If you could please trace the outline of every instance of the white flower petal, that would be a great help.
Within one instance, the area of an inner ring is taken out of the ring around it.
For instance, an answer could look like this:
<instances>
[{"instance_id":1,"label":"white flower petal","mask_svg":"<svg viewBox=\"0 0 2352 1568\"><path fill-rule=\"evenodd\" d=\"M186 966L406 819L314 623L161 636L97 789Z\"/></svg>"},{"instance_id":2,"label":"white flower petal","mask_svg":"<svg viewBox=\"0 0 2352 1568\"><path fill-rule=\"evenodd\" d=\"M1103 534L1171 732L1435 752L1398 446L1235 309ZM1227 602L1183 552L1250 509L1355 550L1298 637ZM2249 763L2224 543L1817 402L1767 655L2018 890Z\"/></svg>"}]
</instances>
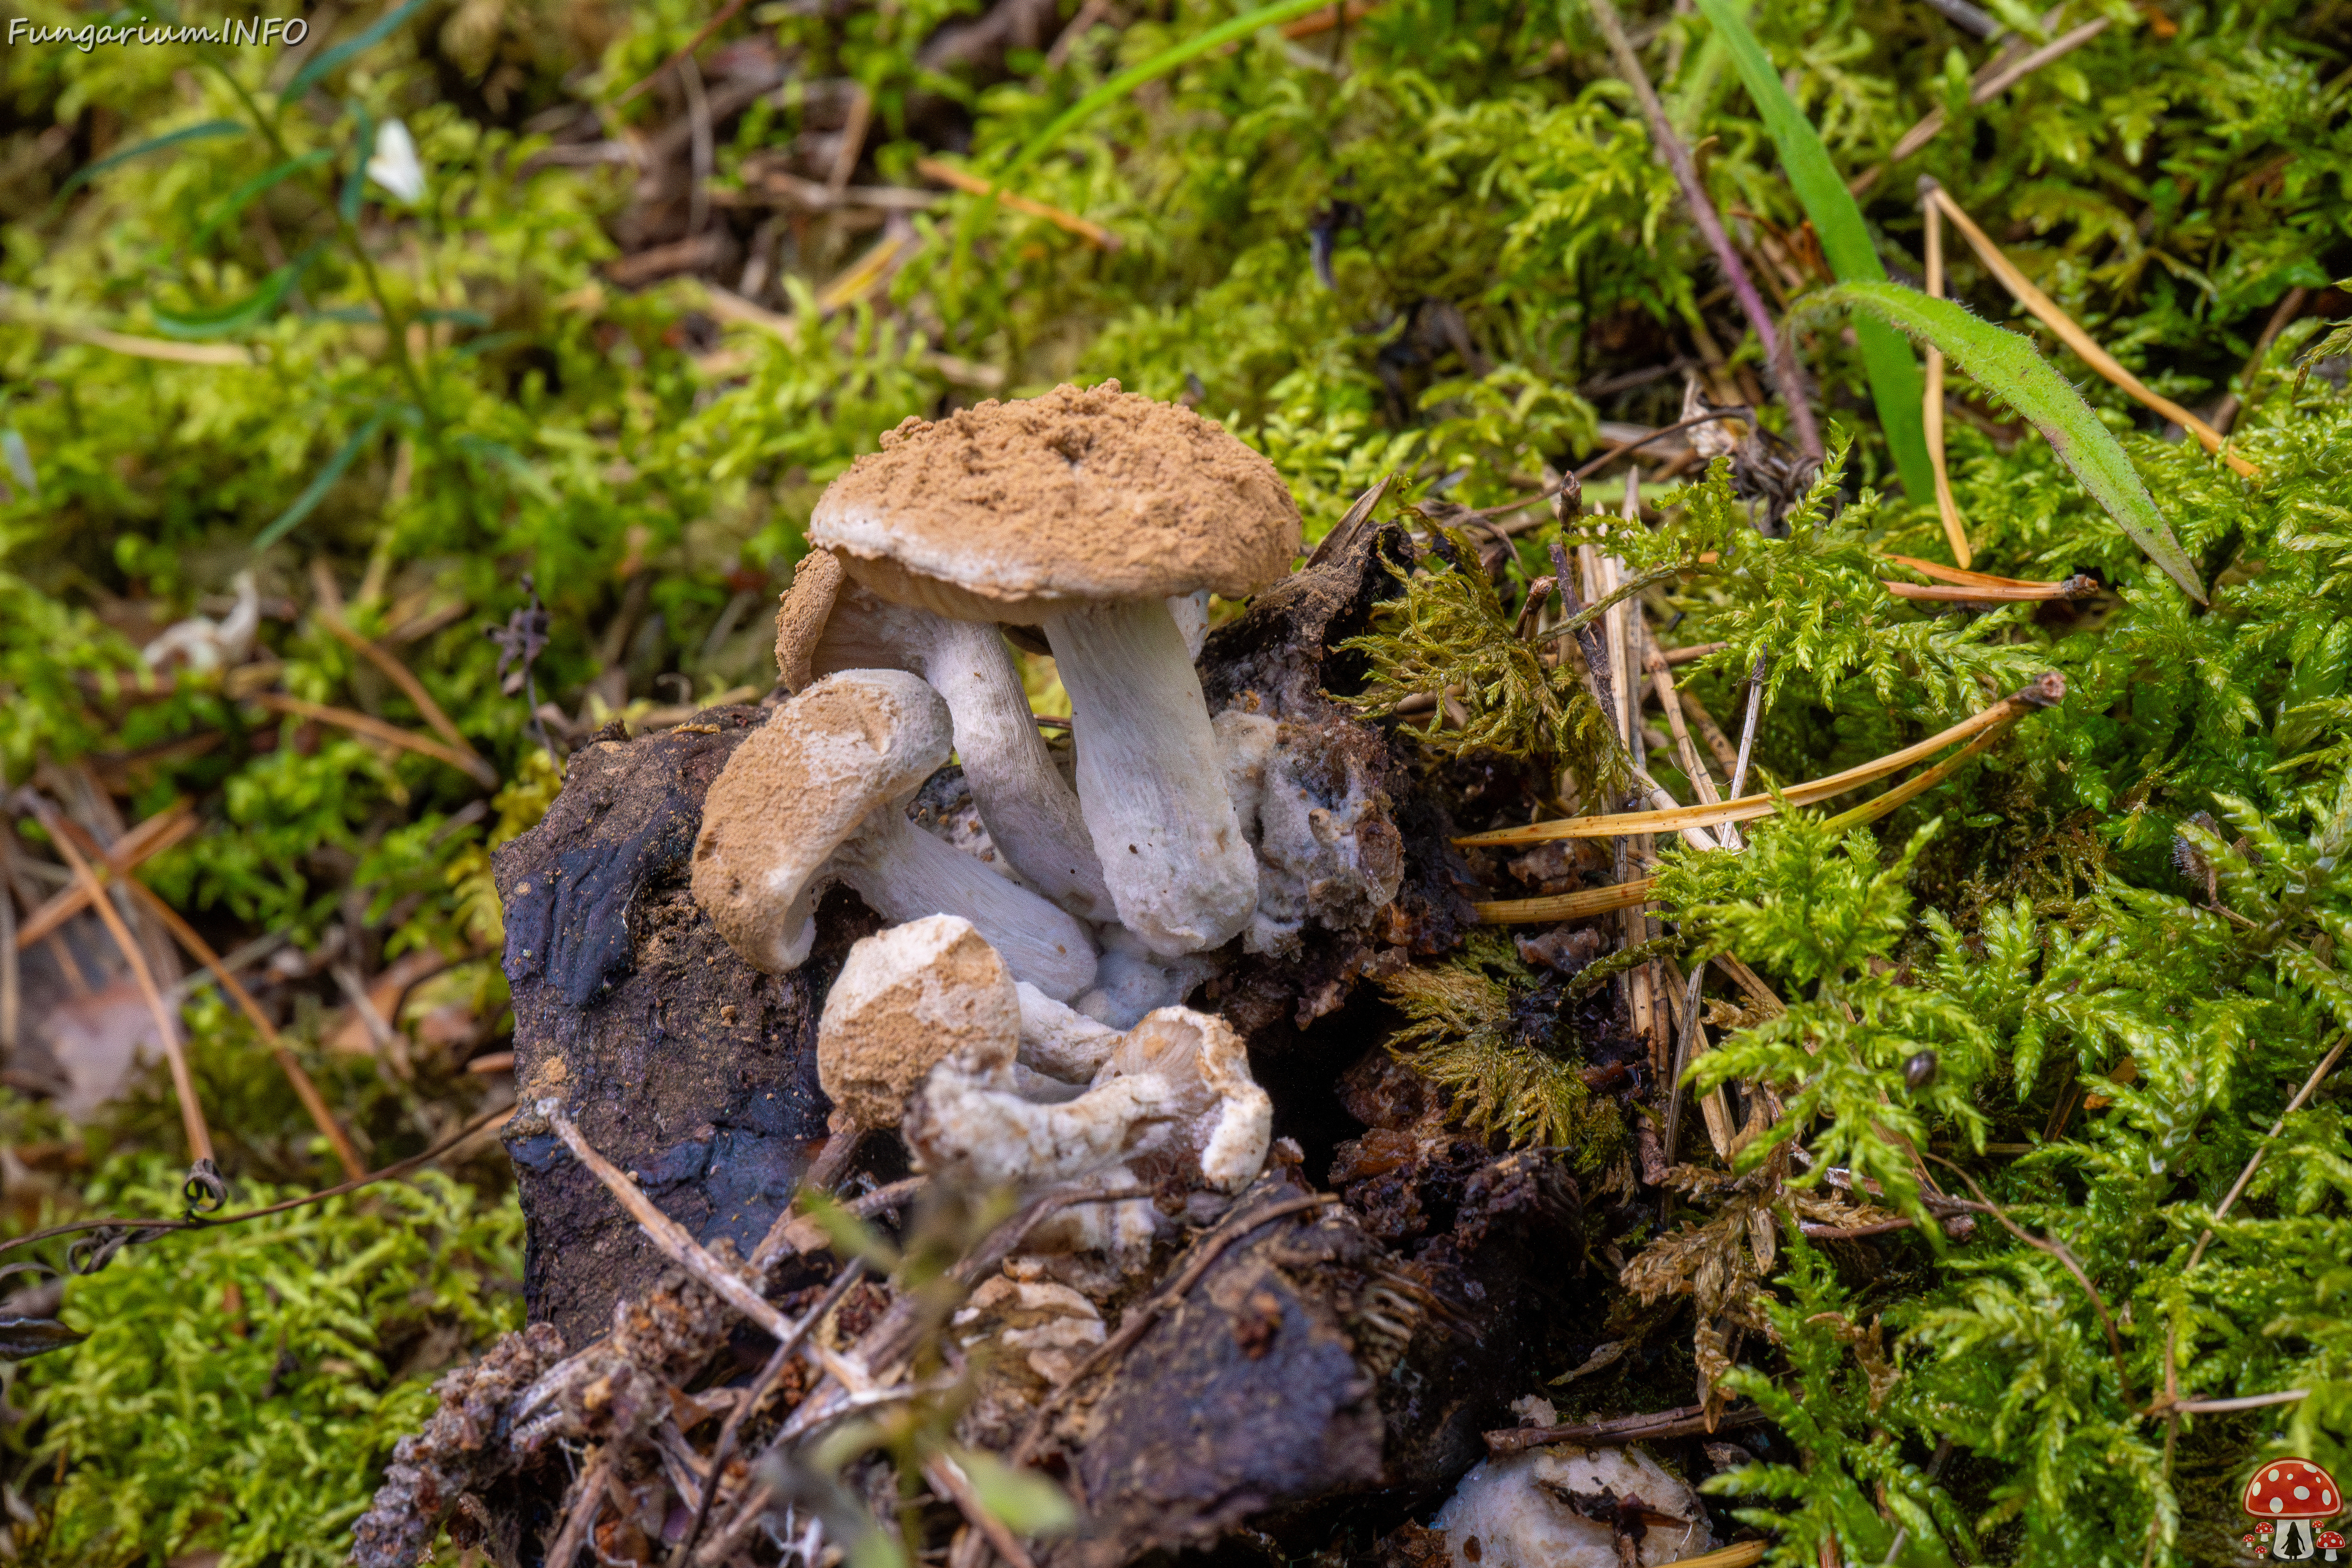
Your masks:
<instances>
[{"instance_id":1,"label":"white flower petal","mask_svg":"<svg viewBox=\"0 0 2352 1568\"><path fill-rule=\"evenodd\" d=\"M425 195L427 181L412 136L401 121L394 120L384 122L376 134L373 153L364 169L369 178L404 202L415 203Z\"/></svg>"}]
</instances>

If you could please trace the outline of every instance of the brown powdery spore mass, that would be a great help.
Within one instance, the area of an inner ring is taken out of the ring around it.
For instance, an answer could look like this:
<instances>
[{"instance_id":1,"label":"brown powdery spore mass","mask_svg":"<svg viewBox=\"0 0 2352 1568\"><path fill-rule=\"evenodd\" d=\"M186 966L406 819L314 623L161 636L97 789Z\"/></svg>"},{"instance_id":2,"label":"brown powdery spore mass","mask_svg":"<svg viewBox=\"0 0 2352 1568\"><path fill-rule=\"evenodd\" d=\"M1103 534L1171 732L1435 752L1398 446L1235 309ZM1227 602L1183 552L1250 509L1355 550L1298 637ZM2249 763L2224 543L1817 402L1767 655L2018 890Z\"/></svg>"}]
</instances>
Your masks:
<instances>
[{"instance_id":1,"label":"brown powdery spore mass","mask_svg":"<svg viewBox=\"0 0 2352 1568\"><path fill-rule=\"evenodd\" d=\"M1091 389L1065 384L1034 400L981 403L937 422L906 421L834 483L811 521L811 541L871 563L890 556L911 574L950 583L1000 607L1004 618L1024 618L1024 601L1043 600L1029 615L1076 601L1169 596L1204 588L1236 598L1284 574L1299 548L1300 525L1295 502L1273 465L1216 425L1182 406L1125 393L1112 380Z\"/></svg>"}]
</instances>

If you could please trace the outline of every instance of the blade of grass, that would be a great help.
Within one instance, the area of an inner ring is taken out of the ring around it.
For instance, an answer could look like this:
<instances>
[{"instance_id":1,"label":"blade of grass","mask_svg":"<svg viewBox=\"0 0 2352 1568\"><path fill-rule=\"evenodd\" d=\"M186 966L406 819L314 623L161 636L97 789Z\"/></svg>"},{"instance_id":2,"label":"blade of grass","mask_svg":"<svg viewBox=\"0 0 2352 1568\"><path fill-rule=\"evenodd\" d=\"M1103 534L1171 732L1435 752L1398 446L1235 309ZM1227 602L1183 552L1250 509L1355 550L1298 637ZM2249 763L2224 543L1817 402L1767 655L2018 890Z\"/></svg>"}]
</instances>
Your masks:
<instances>
[{"instance_id":1,"label":"blade of grass","mask_svg":"<svg viewBox=\"0 0 2352 1568\"><path fill-rule=\"evenodd\" d=\"M1840 179L1819 136L1782 85L1765 51L1732 0L1698 0L1699 8L1726 43L1731 59L1776 144L1785 174L1812 223L1826 259L1839 281L1885 281L1886 275L1855 200ZM1916 500L1929 494L1935 483L1921 424L1922 384L1917 363L1902 334L1880 321L1856 321L1857 337L1882 427L1906 493Z\"/></svg>"},{"instance_id":2,"label":"blade of grass","mask_svg":"<svg viewBox=\"0 0 2352 1568\"><path fill-rule=\"evenodd\" d=\"M300 156L285 160L238 185L224 200L216 211L202 224L184 247L190 255L200 251L205 243L225 225L239 215L257 196L285 179L331 159L331 150L320 148Z\"/></svg>"},{"instance_id":3,"label":"blade of grass","mask_svg":"<svg viewBox=\"0 0 2352 1568\"><path fill-rule=\"evenodd\" d=\"M2256 467L2233 453L2221 451L2225 439L2218 431L2187 409L2154 392L2118 363L2025 276L1940 186L1928 182L1923 193L1954 222L1979 258L2021 303L2098 374L2148 407L2178 424L2242 476L2259 478Z\"/></svg>"},{"instance_id":4,"label":"blade of grass","mask_svg":"<svg viewBox=\"0 0 2352 1568\"><path fill-rule=\"evenodd\" d=\"M280 104L298 99L310 87L340 66L391 34L421 8L425 0L409 0L352 38L325 50L306 63L278 94Z\"/></svg>"},{"instance_id":5,"label":"blade of grass","mask_svg":"<svg viewBox=\"0 0 2352 1568\"><path fill-rule=\"evenodd\" d=\"M385 422L385 415L379 414L370 418L331 458L286 510L264 529L251 546L255 554L266 551L299 525L322 500Z\"/></svg>"},{"instance_id":6,"label":"blade of grass","mask_svg":"<svg viewBox=\"0 0 2352 1568\"><path fill-rule=\"evenodd\" d=\"M247 128L238 121L215 119L149 139L87 164L76 172L62 184L52 202L61 202L67 195L108 169L149 153L188 142L244 133Z\"/></svg>"},{"instance_id":7,"label":"blade of grass","mask_svg":"<svg viewBox=\"0 0 2352 1568\"><path fill-rule=\"evenodd\" d=\"M2176 539L2123 448L2085 402L2025 338L1979 319L1956 304L1889 283L1848 283L1817 295L1813 309L1860 309L1879 316L1915 338L1932 342L1979 384L2035 424L2059 457L2141 550L2198 603L2208 602L2196 569Z\"/></svg>"}]
</instances>

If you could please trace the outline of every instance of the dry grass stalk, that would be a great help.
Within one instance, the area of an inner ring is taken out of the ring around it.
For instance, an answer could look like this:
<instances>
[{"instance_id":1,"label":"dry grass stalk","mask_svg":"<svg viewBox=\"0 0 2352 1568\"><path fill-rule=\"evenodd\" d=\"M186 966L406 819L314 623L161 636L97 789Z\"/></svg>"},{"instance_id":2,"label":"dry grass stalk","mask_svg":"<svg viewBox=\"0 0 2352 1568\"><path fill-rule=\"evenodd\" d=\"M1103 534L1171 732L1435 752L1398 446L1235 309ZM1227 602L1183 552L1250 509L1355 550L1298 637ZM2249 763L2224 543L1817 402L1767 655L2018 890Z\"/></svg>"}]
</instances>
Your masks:
<instances>
[{"instance_id":1,"label":"dry grass stalk","mask_svg":"<svg viewBox=\"0 0 2352 1568\"><path fill-rule=\"evenodd\" d=\"M485 761L406 664L350 626L330 570L322 558L314 563L313 579L320 595L314 614L331 634L375 667L405 695L432 730L472 763L466 769L487 787L495 788L500 782L495 768Z\"/></svg>"},{"instance_id":2,"label":"dry grass stalk","mask_svg":"<svg viewBox=\"0 0 2352 1568\"><path fill-rule=\"evenodd\" d=\"M2137 400L2180 426L2241 475L2253 479L2260 472L2248 461L2222 449L2226 437L2190 411L2154 392L2111 356L2022 273L1939 185L1923 181L1923 195L1957 226L1980 260L2026 309L2094 370Z\"/></svg>"},{"instance_id":3,"label":"dry grass stalk","mask_svg":"<svg viewBox=\"0 0 2352 1568\"><path fill-rule=\"evenodd\" d=\"M257 693L252 700L270 711L328 724L376 742L429 757L478 778L475 765L469 764L467 756L444 743L358 712L272 692ZM487 783L496 784L497 777L493 770ZM472 763L487 768L477 756Z\"/></svg>"},{"instance_id":4,"label":"dry grass stalk","mask_svg":"<svg viewBox=\"0 0 2352 1568\"><path fill-rule=\"evenodd\" d=\"M1926 350L1923 413L1924 436L1933 472L1936 500L1941 522L1957 565L1964 571L1972 565L1971 551L1952 493L1948 476L1944 431L1944 358L1932 343ZM1925 291L1931 299L1944 297L1944 268L1940 209L1933 201L1923 197L1926 265Z\"/></svg>"},{"instance_id":5,"label":"dry grass stalk","mask_svg":"<svg viewBox=\"0 0 2352 1568\"><path fill-rule=\"evenodd\" d=\"M2255 344L2237 379L2239 388L2250 392L2266 357L2282 331L2299 316L2311 296L2311 289L2301 285L2289 289L2283 297ZM2219 402L2210 422L2226 436L2243 403L2240 391L2231 391Z\"/></svg>"},{"instance_id":6,"label":"dry grass stalk","mask_svg":"<svg viewBox=\"0 0 2352 1568\"><path fill-rule=\"evenodd\" d=\"M209 1162L215 1159L215 1150L180 1038L176 1018L165 1002L148 965L142 950L107 896L91 866L80 852L61 814L36 791L24 789L16 796L23 808L39 820L121 952L154 1020L172 1078L192 1162Z\"/></svg>"},{"instance_id":7,"label":"dry grass stalk","mask_svg":"<svg viewBox=\"0 0 2352 1568\"><path fill-rule=\"evenodd\" d=\"M1103 226L1057 207L1013 192L1000 189L984 178L935 158L919 158L915 166L919 174L970 195L987 195L992 192L998 204L1011 210L1041 218L1103 250L1116 251L1124 244L1118 236Z\"/></svg>"},{"instance_id":8,"label":"dry grass stalk","mask_svg":"<svg viewBox=\"0 0 2352 1568\"><path fill-rule=\"evenodd\" d=\"M184 798L140 821L106 850L98 853L109 877L124 878L144 861L184 840L197 829L192 802ZM48 936L89 906L90 894L79 881L47 900L24 921L14 940L14 947L21 952Z\"/></svg>"},{"instance_id":9,"label":"dry grass stalk","mask_svg":"<svg viewBox=\"0 0 2352 1568\"><path fill-rule=\"evenodd\" d=\"M1791 786L1782 795L1791 805L1811 805L1887 776L1927 759L1944 747L2063 699L2064 679L2054 672L1926 740L1839 773ZM1771 815L1780 808L1773 795L1739 796L1718 805L1590 816L1488 832L1455 839L1457 846L1477 847L1538 843L1553 839L1622 837L1750 820Z\"/></svg>"},{"instance_id":10,"label":"dry grass stalk","mask_svg":"<svg viewBox=\"0 0 2352 1568\"><path fill-rule=\"evenodd\" d=\"M1278 29L1282 37L1294 41L1332 31L1358 21L1377 8L1381 0L1345 0L1344 5L1334 5L1283 26Z\"/></svg>"}]
</instances>

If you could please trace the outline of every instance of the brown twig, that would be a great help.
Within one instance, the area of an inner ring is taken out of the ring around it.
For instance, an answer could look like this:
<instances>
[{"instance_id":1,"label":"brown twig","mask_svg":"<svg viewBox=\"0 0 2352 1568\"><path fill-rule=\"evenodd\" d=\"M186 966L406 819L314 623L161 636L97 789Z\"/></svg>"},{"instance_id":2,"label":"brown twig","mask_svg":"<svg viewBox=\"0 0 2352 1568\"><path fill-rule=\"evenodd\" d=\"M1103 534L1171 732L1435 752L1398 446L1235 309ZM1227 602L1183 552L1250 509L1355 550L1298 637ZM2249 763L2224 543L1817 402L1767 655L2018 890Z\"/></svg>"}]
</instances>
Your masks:
<instances>
[{"instance_id":1,"label":"brown twig","mask_svg":"<svg viewBox=\"0 0 2352 1568\"><path fill-rule=\"evenodd\" d=\"M2028 75L2096 37L2109 24L2109 18L2098 17L2033 50L2023 50L2021 45L2005 51L1979 70L1970 88L1970 103L1979 108ZM1850 180L1849 190L1858 197L1868 190L1894 165L1910 157L1943 131L1948 117L1940 105L1914 124L1895 145L1886 160ZM2058 14L2053 11L2043 22L2047 26Z\"/></svg>"},{"instance_id":2,"label":"brown twig","mask_svg":"<svg viewBox=\"0 0 2352 1568\"><path fill-rule=\"evenodd\" d=\"M550 1100L540 1102L539 1110L582 1164L603 1184L660 1250L742 1314L781 1342L793 1332L794 1325L741 1278L700 1246L687 1231L647 1199L634 1182L589 1144L574 1123Z\"/></svg>"},{"instance_id":3,"label":"brown twig","mask_svg":"<svg viewBox=\"0 0 2352 1568\"><path fill-rule=\"evenodd\" d=\"M1547 923L1580 919L1623 910L1649 900L1656 879L1647 878L1570 893L1519 900L1476 901L1472 906L1481 923Z\"/></svg>"},{"instance_id":4,"label":"brown twig","mask_svg":"<svg viewBox=\"0 0 2352 1568\"><path fill-rule=\"evenodd\" d=\"M1342 1201L1334 1194L1312 1194L1280 1201L1233 1225L1204 1241L1199 1253L1168 1286L1149 1300L1128 1310L1118 1331L1093 1352L1045 1397L1009 1458L1020 1466L1034 1457L1055 1411L1097 1369L1118 1360L1163 1313L1181 1300L1233 1243L1275 1220Z\"/></svg>"},{"instance_id":5,"label":"brown twig","mask_svg":"<svg viewBox=\"0 0 2352 1568\"><path fill-rule=\"evenodd\" d=\"M2126 1405L2134 1405L2122 1341L2100 1292L2069 1248L2055 1241L2034 1237L2012 1222L2001 1207L1992 1202L1966 1170L1942 1156L1922 1152L1922 1157L1942 1165L1959 1176L1975 1196L1979 1205L2020 1241L2058 1260L2084 1289L2109 1341L2122 1398Z\"/></svg>"},{"instance_id":6,"label":"brown twig","mask_svg":"<svg viewBox=\"0 0 2352 1568\"><path fill-rule=\"evenodd\" d=\"M367 1171L344 1129L331 1112L317 1087L259 1005L223 963L216 952L166 900L135 878L125 875L121 884L220 984L226 994L240 1007L275 1058L303 1106L331 1147L348 1179L360 1180ZM97 852L86 831L68 819L59 823L87 851Z\"/></svg>"},{"instance_id":7,"label":"brown twig","mask_svg":"<svg viewBox=\"0 0 2352 1568\"><path fill-rule=\"evenodd\" d=\"M601 1510L608 1482L617 1463L616 1445L609 1442L603 1446L580 1473L574 1492L559 1531L543 1559L544 1568L572 1568Z\"/></svg>"},{"instance_id":8,"label":"brown twig","mask_svg":"<svg viewBox=\"0 0 2352 1568\"><path fill-rule=\"evenodd\" d=\"M477 757L469 762L466 755L440 742L416 734L362 713L271 692L256 693L252 700L270 711L332 725L366 738L432 758L495 786L498 775Z\"/></svg>"},{"instance_id":9,"label":"brown twig","mask_svg":"<svg viewBox=\"0 0 2352 1568\"><path fill-rule=\"evenodd\" d=\"M1714 410L1662 426L1638 438L1612 446L1551 485L1517 500L1473 511L1468 516L1483 521L1555 497L1573 486L1580 489L1581 483L1618 458L1671 435L1704 424L1728 419L1753 420L1752 411L1743 407ZM1507 537L1541 525L1543 519L1497 525L1496 531Z\"/></svg>"},{"instance_id":10,"label":"brown twig","mask_svg":"<svg viewBox=\"0 0 2352 1568\"><path fill-rule=\"evenodd\" d=\"M487 787L496 788L501 781L496 770L479 754L405 663L352 628L343 617L339 606L321 602L314 612L316 618L334 637L373 665L402 691L433 731L467 760L461 766Z\"/></svg>"},{"instance_id":11,"label":"brown twig","mask_svg":"<svg viewBox=\"0 0 2352 1568\"><path fill-rule=\"evenodd\" d=\"M193 1163L208 1163L215 1159L213 1143L179 1036L178 1026L148 966L144 952L107 896L93 869L75 844L60 813L39 793L27 787L17 792L19 806L38 819L88 896L88 900L119 948L152 1016L167 1060Z\"/></svg>"},{"instance_id":12,"label":"brown twig","mask_svg":"<svg viewBox=\"0 0 2352 1568\"><path fill-rule=\"evenodd\" d=\"M1382 0L1345 0L1344 5L1336 4L1284 25L1278 30L1282 37L1294 41L1332 31L1360 19L1376 9Z\"/></svg>"},{"instance_id":13,"label":"brown twig","mask_svg":"<svg viewBox=\"0 0 2352 1568\"><path fill-rule=\"evenodd\" d=\"M923 1462L923 1475L953 1502L969 1524L984 1537L991 1548L1012 1568L1034 1568L1034 1562L1013 1531L985 1508L966 1476L949 1456L935 1453Z\"/></svg>"},{"instance_id":14,"label":"brown twig","mask_svg":"<svg viewBox=\"0 0 2352 1568\"><path fill-rule=\"evenodd\" d=\"M918 174L964 193L982 196L993 194L998 204L1012 210L1040 218L1081 237L1100 249L1116 252L1124 243L1118 236L1102 226L1050 205L996 186L992 182L935 158L919 158L915 164Z\"/></svg>"},{"instance_id":15,"label":"brown twig","mask_svg":"<svg viewBox=\"0 0 2352 1568\"><path fill-rule=\"evenodd\" d=\"M1978 586L1953 584L1923 585L1881 579L1881 586L1893 596L1910 600L1990 605L2006 603L2075 600L2095 597L2101 585L2090 576L2079 574L2059 582Z\"/></svg>"},{"instance_id":16,"label":"brown twig","mask_svg":"<svg viewBox=\"0 0 2352 1568\"><path fill-rule=\"evenodd\" d=\"M1664 1411L1616 1418L1601 1422L1500 1429L1485 1432L1484 1439L1490 1456L1501 1457L1561 1442L1595 1446L1610 1446L1709 1433L1766 1424L1764 1412L1751 1405L1724 1412L1710 1422L1705 1405L1691 1405Z\"/></svg>"},{"instance_id":17,"label":"brown twig","mask_svg":"<svg viewBox=\"0 0 2352 1568\"><path fill-rule=\"evenodd\" d=\"M742 1422L764 1400L801 1351L808 1332L839 1304L850 1287L864 1275L864 1260L853 1259L845 1266L819 1300L788 1335L782 1339L761 1373L730 1413L710 1454L709 1479L702 1489L691 1525L669 1558L669 1568L681 1568L689 1559L707 1522L721 1476L734 1451Z\"/></svg>"},{"instance_id":18,"label":"brown twig","mask_svg":"<svg viewBox=\"0 0 2352 1568\"><path fill-rule=\"evenodd\" d=\"M2250 393L2257 374L2280 334L2299 315L2310 297L2310 289L2298 285L2287 291L2269 320L2237 379L2240 387ZM2209 423L2226 436L2244 403L2239 391L2229 392L2216 406Z\"/></svg>"},{"instance_id":19,"label":"brown twig","mask_svg":"<svg viewBox=\"0 0 2352 1568\"><path fill-rule=\"evenodd\" d=\"M823 1243L824 1230L814 1217L799 1213L788 1205L778 1216L751 1256L754 1268L765 1272L788 1258L814 1249ZM859 1218L866 1218L903 1206L928 1184L928 1177L911 1176L885 1185L840 1205L845 1211Z\"/></svg>"},{"instance_id":20,"label":"brown twig","mask_svg":"<svg viewBox=\"0 0 2352 1568\"><path fill-rule=\"evenodd\" d=\"M653 70L634 83L614 100L613 107L617 109L627 104L645 90L664 73L692 55L716 32L741 10L746 0L728 0L719 12L683 47Z\"/></svg>"},{"instance_id":21,"label":"brown twig","mask_svg":"<svg viewBox=\"0 0 2352 1568\"><path fill-rule=\"evenodd\" d=\"M1605 38L1618 71L1636 96L1656 150L1672 168L1695 223L1709 245L1757 338L1783 403L1800 451L1817 462L1824 456L1822 440L1788 337L1777 331L1737 248L1730 243L1687 148L1674 131L1627 37L1612 0L1588 0L1591 12Z\"/></svg>"},{"instance_id":22,"label":"brown twig","mask_svg":"<svg viewBox=\"0 0 2352 1568\"><path fill-rule=\"evenodd\" d=\"M131 871L152 857L174 846L197 829L192 802L184 798L140 821L110 846L100 849L86 848L112 878L128 879ZM78 881L41 904L26 918L14 938L14 946L21 951L47 937L88 906L89 890Z\"/></svg>"}]
</instances>

